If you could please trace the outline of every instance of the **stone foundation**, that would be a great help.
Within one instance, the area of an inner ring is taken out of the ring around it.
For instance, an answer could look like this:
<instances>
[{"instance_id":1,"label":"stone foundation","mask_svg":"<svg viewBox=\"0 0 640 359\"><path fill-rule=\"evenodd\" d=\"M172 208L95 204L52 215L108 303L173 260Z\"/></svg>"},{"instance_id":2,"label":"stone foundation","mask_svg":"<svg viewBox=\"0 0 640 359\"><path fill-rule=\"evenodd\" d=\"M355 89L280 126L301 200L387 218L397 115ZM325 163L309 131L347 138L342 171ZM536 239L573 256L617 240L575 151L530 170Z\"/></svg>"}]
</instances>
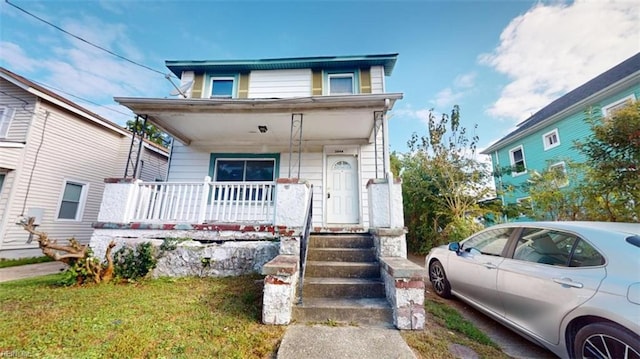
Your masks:
<instances>
[{"instance_id":1,"label":"stone foundation","mask_svg":"<svg viewBox=\"0 0 640 359\"><path fill-rule=\"evenodd\" d=\"M290 323L292 319L292 309L296 296L295 296L297 284L299 279L299 266L297 256L289 255L279 255L264 266L262 272L266 276L264 280L264 290L263 299L262 320L264 324L279 325L286 325Z\"/></svg>"},{"instance_id":2,"label":"stone foundation","mask_svg":"<svg viewBox=\"0 0 640 359\"><path fill-rule=\"evenodd\" d=\"M113 239L116 243L113 253L125 245L133 247L140 243L150 242L157 248L159 256L157 265L151 274L156 277L161 276L177 277L182 276L210 276L217 277L242 275L261 272L264 265L278 255L280 246L278 241L244 239L241 233L236 234L241 240L229 240L212 243L204 243L194 240L183 240L187 238L195 238L203 240L214 240L220 234L202 231L192 231L126 230L95 229L90 244L95 256L102 259L105 255L106 247ZM170 238L175 239L176 249L161 251L160 247L164 241L157 238ZM269 233L260 235L255 232L251 233L257 237L272 238Z\"/></svg>"}]
</instances>

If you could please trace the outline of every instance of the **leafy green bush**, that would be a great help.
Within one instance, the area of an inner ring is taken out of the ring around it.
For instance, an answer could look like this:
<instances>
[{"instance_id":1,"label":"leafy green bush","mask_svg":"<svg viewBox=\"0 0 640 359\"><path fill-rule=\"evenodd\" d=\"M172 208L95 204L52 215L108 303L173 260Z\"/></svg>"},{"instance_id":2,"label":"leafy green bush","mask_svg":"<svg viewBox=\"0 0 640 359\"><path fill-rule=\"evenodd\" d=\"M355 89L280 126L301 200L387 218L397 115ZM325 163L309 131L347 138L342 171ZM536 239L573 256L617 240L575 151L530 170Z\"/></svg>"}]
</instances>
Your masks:
<instances>
[{"instance_id":1,"label":"leafy green bush","mask_svg":"<svg viewBox=\"0 0 640 359\"><path fill-rule=\"evenodd\" d=\"M127 246L122 247L114 253L115 273L117 276L125 279L134 280L144 277L155 267L157 263L156 252L153 246L150 242L139 243L135 248Z\"/></svg>"},{"instance_id":2,"label":"leafy green bush","mask_svg":"<svg viewBox=\"0 0 640 359\"><path fill-rule=\"evenodd\" d=\"M443 237L447 238L448 242L458 242L468 237L474 233L484 228L482 224L476 222L472 219L468 218L454 218L445 228L443 232Z\"/></svg>"}]
</instances>

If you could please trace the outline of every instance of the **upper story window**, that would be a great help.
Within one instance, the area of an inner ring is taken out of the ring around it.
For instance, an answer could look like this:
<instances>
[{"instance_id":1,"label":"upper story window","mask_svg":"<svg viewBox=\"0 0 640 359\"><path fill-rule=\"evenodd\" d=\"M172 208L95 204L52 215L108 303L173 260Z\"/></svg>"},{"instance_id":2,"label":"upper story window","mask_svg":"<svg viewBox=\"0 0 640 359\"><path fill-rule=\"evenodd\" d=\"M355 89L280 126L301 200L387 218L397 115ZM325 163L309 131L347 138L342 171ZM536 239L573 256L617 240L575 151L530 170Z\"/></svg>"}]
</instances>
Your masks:
<instances>
[{"instance_id":1,"label":"upper story window","mask_svg":"<svg viewBox=\"0 0 640 359\"><path fill-rule=\"evenodd\" d=\"M622 108L631 102L635 100L635 96L632 94L615 102L610 104L603 107L602 110L604 117L609 116L614 112Z\"/></svg>"},{"instance_id":2,"label":"upper story window","mask_svg":"<svg viewBox=\"0 0 640 359\"><path fill-rule=\"evenodd\" d=\"M9 128L13 117L14 111L10 108L6 106L0 106L0 138L6 138L8 135Z\"/></svg>"},{"instance_id":3,"label":"upper story window","mask_svg":"<svg viewBox=\"0 0 640 359\"><path fill-rule=\"evenodd\" d=\"M522 145L514 148L509 151L510 157L510 161L512 169L512 176L517 176L526 173L526 166L524 154Z\"/></svg>"},{"instance_id":4,"label":"upper story window","mask_svg":"<svg viewBox=\"0 0 640 359\"><path fill-rule=\"evenodd\" d=\"M355 92L354 73L334 73L328 75L329 91L328 95L335 95L354 94Z\"/></svg>"},{"instance_id":5,"label":"upper story window","mask_svg":"<svg viewBox=\"0 0 640 359\"><path fill-rule=\"evenodd\" d=\"M560 145L560 139L557 127L556 129L544 134L543 137L543 141L544 149L545 151L558 146Z\"/></svg>"},{"instance_id":6,"label":"upper story window","mask_svg":"<svg viewBox=\"0 0 640 359\"><path fill-rule=\"evenodd\" d=\"M233 98L234 90L234 77L212 77L211 80L211 91L210 98Z\"/></svg>"}]
</instances>

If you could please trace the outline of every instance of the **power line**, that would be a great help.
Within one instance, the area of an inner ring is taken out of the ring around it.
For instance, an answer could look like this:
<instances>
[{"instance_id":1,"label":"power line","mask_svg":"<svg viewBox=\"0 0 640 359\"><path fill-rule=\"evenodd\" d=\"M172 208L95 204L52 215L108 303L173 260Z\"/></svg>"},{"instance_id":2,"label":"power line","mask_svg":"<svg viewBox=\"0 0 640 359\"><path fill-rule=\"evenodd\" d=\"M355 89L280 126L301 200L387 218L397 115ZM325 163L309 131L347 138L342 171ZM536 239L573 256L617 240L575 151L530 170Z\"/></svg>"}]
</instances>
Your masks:
<instances>
[{"instance_id":1,"label":"power line","mask_svg":"<svg viewBox=\"0 0 640 359\"><path fill-rule=\"evenodd\" d=\"M125 113L117 110L95 102L78 96L63 90L44 83L33 80L30 80L33 82L47 88L63 93L67 95L83 101L103 108L120 114L123 115L131 117L133 115L130 113Z\"/></svg>"},{"instance_id":2,"label":"power line","mask_svg":"<svg viewBox=\"0 0 640 359\"><path fill-rule=\"evenodd\" d=\"M69 32L62 28L16 5L8 1L10 0L5 0L6 3L24 13L50 26L89 45L99 49L119 58L133 64L154 72L160 74L164 76L169 80L170 77L177 78L170 74L166 74L163 72L152 68L148 66L135 61L129 59L103 47L99 45L93 43L79 36Z\"/></svg>"}]
</instances>

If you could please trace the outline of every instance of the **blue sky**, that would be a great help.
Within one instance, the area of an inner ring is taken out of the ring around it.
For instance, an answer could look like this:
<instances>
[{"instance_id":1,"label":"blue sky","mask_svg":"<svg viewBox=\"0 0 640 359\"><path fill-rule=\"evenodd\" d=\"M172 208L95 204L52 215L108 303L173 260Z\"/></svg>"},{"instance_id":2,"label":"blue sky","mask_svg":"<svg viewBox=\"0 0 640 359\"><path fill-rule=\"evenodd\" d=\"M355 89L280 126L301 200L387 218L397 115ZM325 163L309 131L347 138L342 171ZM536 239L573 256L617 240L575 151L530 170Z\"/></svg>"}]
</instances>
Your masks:
<instances>
[{"instance_id":1,"label":"blue sky","mask_svg":"<svg viewBox=\"0 0 640 359\"><path fill-rule=\"evenodd\" d=\"M164 60L213 60L400 53L393 75L387 78L387 92L404 92L404 99L396 103L390 125L390 143L392 150L404 152L411 133L426 134L425 120L429 109L447 113L455 103L460 106L464 125L471 129L477 123L481 149L508 132L518 123L553 100L640 51L640 1L577 1L292 1L58 1L9 0L14 4L68 31L136 62L168 74ZM60 94L120 124L131 118L128 110L114 103L113 96L168 97L172 87L162 74L145 69L89 46L29 16L4 1L0 4L0 65L30 79L66 92ZM86 103L70 94L91 101Z\"/></svg>"}]
</instances>

